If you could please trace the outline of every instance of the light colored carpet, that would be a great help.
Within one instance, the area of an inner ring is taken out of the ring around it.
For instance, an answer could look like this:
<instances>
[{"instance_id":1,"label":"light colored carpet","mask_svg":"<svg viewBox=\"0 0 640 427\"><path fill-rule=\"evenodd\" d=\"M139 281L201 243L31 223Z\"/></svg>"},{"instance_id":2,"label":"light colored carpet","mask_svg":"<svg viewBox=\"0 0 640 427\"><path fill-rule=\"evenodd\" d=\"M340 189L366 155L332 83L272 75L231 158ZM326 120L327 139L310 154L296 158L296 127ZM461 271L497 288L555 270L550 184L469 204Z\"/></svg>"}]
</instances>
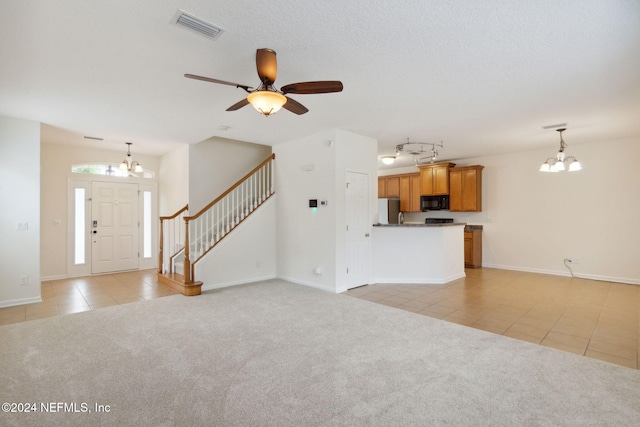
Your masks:
<instances>
[{"instance_id":1,"label":"light colored carpet","mask_svg":"<svg viewBox=\"0 0 640 427\"><path fill-rule=\"evenodd\" d=\"M640 371L630 369L340 295L275 280L207 292L197 297L174 296L76 314L0 327L0 398L2 402L36 403L55 402L86 404L91 413L0 413L0 425L202 426L433 425L511 426L516 425L640 425ZM94 404L110 405L110 413L96 413Z\"/></svg>"}]
</instances>

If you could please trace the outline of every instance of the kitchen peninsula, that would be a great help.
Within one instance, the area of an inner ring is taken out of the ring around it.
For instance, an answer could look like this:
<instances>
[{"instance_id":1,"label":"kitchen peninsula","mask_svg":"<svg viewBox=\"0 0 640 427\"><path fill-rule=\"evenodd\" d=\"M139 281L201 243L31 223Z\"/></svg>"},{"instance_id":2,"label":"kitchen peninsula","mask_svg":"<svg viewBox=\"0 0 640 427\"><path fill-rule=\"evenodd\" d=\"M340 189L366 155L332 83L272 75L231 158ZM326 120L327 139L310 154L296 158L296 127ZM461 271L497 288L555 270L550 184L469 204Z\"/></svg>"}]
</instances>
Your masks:
<instances>
[{"instance_id":1,"label":"kitchen peninsula","mask_svg":"<svg viewBox=\"0 0 640 427\"><path fill-rule=\"evenodd\" d=\"M465 277L464 264L464 223L425 224L417 223L406 223L402 224L374 224L372 231L373 271L374 283L444 284L457 279Z\"/></svg>"}]
</instances>

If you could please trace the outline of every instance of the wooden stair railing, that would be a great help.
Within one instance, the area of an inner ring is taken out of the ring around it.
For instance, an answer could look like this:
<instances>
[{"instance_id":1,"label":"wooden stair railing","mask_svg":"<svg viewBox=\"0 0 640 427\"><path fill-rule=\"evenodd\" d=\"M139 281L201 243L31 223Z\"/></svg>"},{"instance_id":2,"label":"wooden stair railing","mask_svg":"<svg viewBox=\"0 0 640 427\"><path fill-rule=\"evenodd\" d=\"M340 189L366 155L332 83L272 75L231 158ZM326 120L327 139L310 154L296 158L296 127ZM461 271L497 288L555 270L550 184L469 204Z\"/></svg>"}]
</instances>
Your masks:
<instances>
[{"instance_id":1,"label":"wooden stair railing","mask_svg":"<svg viewBox=\"0 0 640 427\"><path fill-rule=\"evenodd\" d=\"M186 238L184 257L184 276L187 283L193 279L193 273L194 265L224 238L232 230L270 197L274 192L274 175L273 162L276 154L273 154L247 174L222 194L194 215L184 217L185 222ZM190 236L194 237L190 241Z\"/></svg>"},{"instance_id":2,"label":"wooden stair railing","mask_svg":"<svg viewBox=\"0 0 640 427\"><path fill-rule=\"evenodd\" d=\"M160 217L159 253L158 280L162 283L183 294L189 296L200 295L202 283L193 282L191 283L186 283L183 276L174 271L175 258L185 251L185 239L184 230L182 227L183 218L188 214L188 204L172 215ZM167 241L169 248L169 253L165 253L165 241ZM167 235L165 235L165 229L167 229Z\"/></svg>"},{"instance_id":3,"label":"wooden stair railing","mask_svg":"<svg viewBox=\"0 0 640 427\"><path fill-rule=\"evenodd\" d=\"M164 267L165 262L164 257L164 244L165 236L164 231L166 223L184 215L188 210L188 204L170 216L160 216L159 250L158 271L161 274L165 272ZM175 236L179 234L180 228L174 225L182 226L179 221L176 221L168 227L172 232L170 237L169 235L169 243L183 240ZM168 271L170 274L172 271L172 264L171 260L184 249L178 249L169 254Z\"/></svg>"},{"instance_id":4,"label":"wooden stair railing","mask_svg":"<svg viewBox=\"0 0 640 427\"><path fill-rule=\"evenodd\" d=\"M187 216L188 205L173 215L160 218L159 268L158 273L160 281L186 295L200 295L202 283L194 281L194 266L201 259L231 231L274 194L274 175L273 162L276 154L272 155L255 168L218 197L193 216ZM173 252L168 258L164 251L163 221L176 221L180 219L184 220L184 236L181 236L181 245L174 244ZM183 275L176 274L173 267L177 256L183 256Z\"/></svg>"}]
</instances>

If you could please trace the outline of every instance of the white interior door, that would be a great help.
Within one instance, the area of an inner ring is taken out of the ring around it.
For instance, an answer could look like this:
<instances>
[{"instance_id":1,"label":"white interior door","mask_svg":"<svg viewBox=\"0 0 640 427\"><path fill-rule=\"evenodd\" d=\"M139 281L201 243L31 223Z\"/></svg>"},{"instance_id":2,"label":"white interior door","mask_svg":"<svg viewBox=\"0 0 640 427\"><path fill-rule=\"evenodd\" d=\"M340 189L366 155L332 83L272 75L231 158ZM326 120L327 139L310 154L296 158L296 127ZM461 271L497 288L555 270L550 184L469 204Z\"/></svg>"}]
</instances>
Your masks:
<instances>
[{"instance_id":1,"label":"white interior door","mask_svg":"<svg viewBox=\"0 0 640 427\"><path fill-rule=\"evenodd\" d=\"M91 205L92 218L91 231L92 273L103 273L127 270L137 269L139 265L139 221L138 214L139 198L138 184L128 183L96 182L92 182Z\"/></svg>"},{"instance_id":2,"label":"white interior door","mask_svg":"<svg viewBox=\"0 0 640 427\"><path fill-rule=\"evenodd\" d=\"M346 237L347 272L347 289L367 284L369 280L369 272L370 268L369 255L370 244L369 197L369 178L368 174L350 172L346 172L346 222L347 226Z\"/></svg>"}]
</instances>

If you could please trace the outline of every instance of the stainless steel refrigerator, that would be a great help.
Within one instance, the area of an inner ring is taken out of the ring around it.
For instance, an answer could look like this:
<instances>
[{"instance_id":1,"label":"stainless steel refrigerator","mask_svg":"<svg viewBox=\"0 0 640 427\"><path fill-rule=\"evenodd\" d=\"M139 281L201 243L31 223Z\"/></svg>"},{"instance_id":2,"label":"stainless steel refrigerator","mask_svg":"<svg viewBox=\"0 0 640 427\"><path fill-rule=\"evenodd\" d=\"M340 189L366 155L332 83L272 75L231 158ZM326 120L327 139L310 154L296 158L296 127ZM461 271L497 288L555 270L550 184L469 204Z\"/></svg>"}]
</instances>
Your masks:
<instances>
[{"instance_id":1,"label":"stainless steel refrigerator","mask_svg":"<svg viewBox=\"0 0 640 427\"><path fill-rule=\"evenodd\" d=\"M379 224L398 224L398 219L400 211L400 202L399 198L380 198L378 200Z\"/></svg>"}]
</instances>

